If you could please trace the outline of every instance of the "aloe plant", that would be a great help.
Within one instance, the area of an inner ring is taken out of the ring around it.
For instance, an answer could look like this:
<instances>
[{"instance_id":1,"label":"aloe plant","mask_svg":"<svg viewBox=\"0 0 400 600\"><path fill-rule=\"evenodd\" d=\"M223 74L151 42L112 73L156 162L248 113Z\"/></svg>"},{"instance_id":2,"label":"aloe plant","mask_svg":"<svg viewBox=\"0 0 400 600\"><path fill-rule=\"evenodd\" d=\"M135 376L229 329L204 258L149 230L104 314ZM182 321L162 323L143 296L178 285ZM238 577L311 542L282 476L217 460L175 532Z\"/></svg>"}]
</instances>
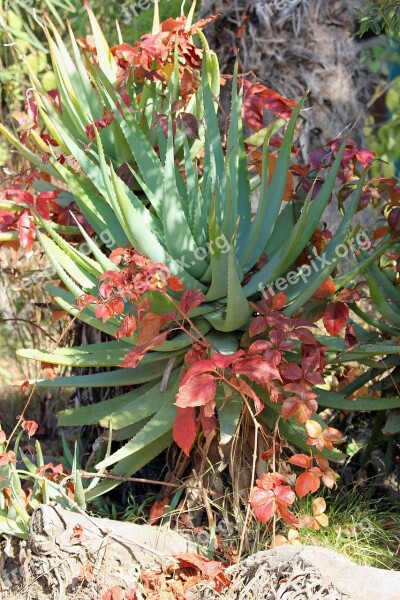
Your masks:
<instances>
[{"instance_id":1,"label":"aloe plant","mask_svg":"<svg viewBox=\"0 0 400 600\"><path fill-rule=\"evenodd\" d=\"M286 128L276 164L271 176L268 157L274 125L264 132L261 174L253 176L244 141L242 113L243 94L236 71L233 78L230 122L225 145L218 126L219 73L217 60L201 31L197 31L204 49L200 84L183 111L196 117L199 129L197 140L190 137L179 119L179 69L177 52L168 84L137 83L128 77L129 102L124 102L117 84L115 62L94 16L90 14L98 61L96 66L82 54L71 31L71 57L53 25L49 24L48 40L60 97L60 109L46 96L34 74L30 75L41 120L58 148L47 146L34 130L32 137L37 150L29 150L0 124L0 130L29 161L65 187L98 237L106 230L110 233L105 246L97 243L80 224L76 224L92 255L82 252L35 210L39 241L66 289L51 285L46 288L64 311L114 337L131 306L126 301L121 316L114 315L104 323L97 317L94 303L80 309L75 300L85 295L99 296L99 280L103 273L120 269L110 260L109 251L127 244L155 263L161 263L189 289L203 292L206 301L188 315L197 333L224 355L237 351L262 290L294 270L295 262L307 248L331 197L346 145L344 141L319 192L310 191L302 201L284 201L296 122L303 104L300 100ZM116 371L38 381L40 387L136 386L131 391L105 402L60 413L59 425L78 425L98 423L118 434L118 440L129 440L116 454L107 458L100 468L116 463L111 472L118 475L131 475L172 442L172 428L176 415L175 398L179 385L179 371L193 338L182 332L147 353L136 368L119 368L125 355L136 345L136 335L83 348L66 348L53 351L25 349L18 353L24 357L67 367L116 367ZM361 176L352 194L345 215L325 250L326 261L306 279L299 274L287 289L285 315L296 316L335 269L340 259L335 249L354 235L352 220L362 192L365 176ZM360 347L350 350L342 339L321 338L332 358L339 354L342 363L382 353L376 338L359 328ZM227 408L220 407L220 425L225 444L233 436L243 405L234 401ZM305 429L291 419L281 424L281 435L307 449ZM263 393L265 408L260 417L273 427L281 409ZM384 245L362 259L352 273L352 278L375 261L384 250ZM90 488L85 497L89 500L119 484L108 480ZM165 297L156 293L150 294L152 313L165 313ZM330 404L332 393L318 389L320 405ZM259 190L258 206L253 217L251 200L253 191ZM125 164L134 182L128 185L119 168ZM166 389L159 393L164 374L172 370ZM107 126L99 123L104 114L113 115ZM329 458L341 458L341 453L329 452ZM259 260L267 254L268 262L260 267ZM396 347L388 344L387 353L396 353ZM344 397L336 394L335 402L345 402ZM163 124L154 118L162 112ZM93 139L88 140L88 124ZM342 277L341 287L349 282Z\"/></svg>"},{"instance_id":2,"label":"aloe plant","mask_svg":"<svg viewBox=\"0 0 400 600\"><path fill-rule=\"evenodd\" d=\"M385 351L385 345L397 345L400 337L400 291L396 282L397 275L398 243L395 232L391 247L391 258L382 257L381 261L369 265L365 273L365 278L367 283L371 302L376 314L372 315L354 304L350 306L357 316L365 322L367 326L380 332L383 339L382 348L382 356L377 364L370 365L367 371L359 376L349 385L349 393L356 393L366 382L371 383L371 389L382 395L381 404L387 403L386 410L375 417L372 433L367 445L363 450L362 461L367 462L378 439L383 434L387 441L387 447L384 461L386 473L390 470L395 444L395 439L400 433L399 375L400 365L399 352L388 355ZM392 394L396 394L397 398L391 398ZM363 258L361 254L359 261Z\"/></svg>"}]
</instances>

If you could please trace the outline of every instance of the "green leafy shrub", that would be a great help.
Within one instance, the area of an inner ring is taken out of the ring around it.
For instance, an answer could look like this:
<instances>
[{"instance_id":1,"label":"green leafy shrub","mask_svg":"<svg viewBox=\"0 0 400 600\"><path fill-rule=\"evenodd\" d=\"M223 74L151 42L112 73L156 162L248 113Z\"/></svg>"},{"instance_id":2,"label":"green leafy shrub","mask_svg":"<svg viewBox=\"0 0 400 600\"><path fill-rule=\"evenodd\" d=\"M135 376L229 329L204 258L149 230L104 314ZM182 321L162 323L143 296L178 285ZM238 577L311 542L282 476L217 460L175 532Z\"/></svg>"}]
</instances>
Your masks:
<instances>
[{"instance_id":1,"label":"green leafy shrub","mask_svg":"<svg viewBox=\"0 0 400 600\"><path fill-rule=\"evenodd\" d=\"M365 9L359 11L360 25L358 35L362 35L370 30L375 34L379 34L383 31L387 31L387 34L395 38L400 39L400 18L399 16L400 4L398 0L379 0L378 2L372 1L367 5Z\"/></svg>"}]
</instances>

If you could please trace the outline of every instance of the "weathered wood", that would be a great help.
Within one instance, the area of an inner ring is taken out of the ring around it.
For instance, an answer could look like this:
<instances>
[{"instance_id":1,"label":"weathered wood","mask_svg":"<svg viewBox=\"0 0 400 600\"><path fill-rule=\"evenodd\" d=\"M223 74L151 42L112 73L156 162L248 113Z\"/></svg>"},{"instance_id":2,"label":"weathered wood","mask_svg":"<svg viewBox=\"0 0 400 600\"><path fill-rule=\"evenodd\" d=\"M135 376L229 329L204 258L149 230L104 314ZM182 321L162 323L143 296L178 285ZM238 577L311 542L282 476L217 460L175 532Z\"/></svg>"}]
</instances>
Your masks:
<instances>
[{"instance_id":1,"label":"weathered wood","mask_svg":"<svg viewBox=\"0 0 400 600\"><path fill-rule=\"evenodd\" d=\"M135 589L140 570L154 569L169 562L175 552L200 552L198 546L178 533L168 529L92 517L82 513L66 511L58 506L41 505L35 511L32 517L24 564L23 586L13 592L12 599L27 598L73 598L85 600L101 598L105 591L119 584L123 589ZM37 592L32 595L33 584Z\"/></svg>"},{"instance_id":2,"label":"weathered wood","mask_svg":"<svg viewBox=\"0 0 400 600\"><path fill-rule=\"evenodd\" d=\"M307 600L311 598L318 600L400 600L400 572L363 566L358 566L345 557L329 549L315 546L283 546L266 551L262 551L248 557L237 567L230 567L227 572L231 571L232 584L223 597L232 600L270 600L274 598L284 600ZM187 600L221 600L221 595L198 586L187 594Z\"/></svg>"}]
</instances>

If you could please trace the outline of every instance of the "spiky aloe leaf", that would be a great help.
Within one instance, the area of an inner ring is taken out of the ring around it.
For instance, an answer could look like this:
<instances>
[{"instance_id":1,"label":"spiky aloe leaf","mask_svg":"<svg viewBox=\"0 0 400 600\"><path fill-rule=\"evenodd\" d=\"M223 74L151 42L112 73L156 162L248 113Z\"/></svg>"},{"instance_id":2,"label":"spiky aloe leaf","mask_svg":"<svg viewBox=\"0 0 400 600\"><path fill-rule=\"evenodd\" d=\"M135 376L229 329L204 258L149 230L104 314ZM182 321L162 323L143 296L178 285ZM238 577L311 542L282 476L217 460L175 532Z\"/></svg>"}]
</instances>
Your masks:
<instances>
[{"instance_id":1,"label":"spiky aloe leaf","mask_svg":"<svg viewBox=\"0 0 400 600\"><path fill-rule=\"evenodd\" d=\"M152 387L144 390L141 395L137 395L128 402L108 416L100 421L100 424L104 426L111 426L114 430L119 430L125 427L136 423L158 412L162 406L169 402L173 403L179 381L180 370L178 369L171 373L168 383L168 390L165 392L161 392L159 382Z\"/></svg>"},{"instance_id":2,"label":"spiky aloe leaf","mask_svg":"<svg viewBox=\"0 0 400 600\"><path fill-rule=\"evenodd\" d=\"M178 387L177 383L161 394L160 408L157 412L147 423L143 428L135 437L109 457L103 460L95 466L99 469L106 468L112 464L119 463L118 467L120 467L123 461L136 454L151 443L171 433L176 414L176 408L173 404ZM132 418L135 417L133 412Z\"/></svg>"},{"instance_id":3,"label":"spiky aloe leaf","mask_svg":"<svg viewBox=\"0 0 400 600\"><path fill-rule=\"evenodd\" d=\"M87 0L83 0L89 17L93 36L95 40L97 58L100 68L107 76L111 83L115 81L117 66L114 61L107 42L104 36L102 29L95 16Z\"/></svg>"},{"instance_id":4,"label":"spiky aloe leaf","mask_svg":"<svg viewBox=\"0 0 400 600\"><path fill-rule=\"evenodd\" d=\"M102 271L103 272L110 271L114 271L118 272L119 268L104 254L94 240L89 236L77 220L77 226L89 249L95 258Z\"/></svg>"},{"instance_id":5,"label":"spiky aloe leaf","mask_svg":"<svg viewBox=\"0 0 400 600\"><path fill-rule=\"evenodd\" d=\"M172 258L178 260L183 257L185 261L189 265L186 269L190 275L198 279L203 275L207 267L204 261L199 261L196 257L197 246L189 226L189 215L187 210L186 210L178 189L176 177L176 171L171 118L169 124L167 147L164 174L164 188L163 229L167 248Z\"/></svg>"},{"instance_id":6,"label":"spiky aloe leaf","mask_svg":"<svg viewBox=\"0 0 400 600\"><path fill-rule=\"evenodd\" d=\"M218 417L220 429L220 443L224 445L230 442L234 435L239 422L243 407L243 401L241 396L236 392L227 386L223 385L219 386L216 398L216 402L218 410Z\"/></svg>"},{"instance_id":7,"label":"spiky aloe leaf","mask_svg":"<svg viewBox=\"0 0 400 600\"><path fill-rule=\"evenodd\" d=\"M126 458L120 461L110 472L112 475L125 476L132 475L148 463L157 456L171 444L172 440L172 426L166 433L158 435L159 432L155 431L153 436L148 435L146 440L138 449L135 453L131 454ZM88 502L101 495L106 493L119 485L120 481L101 481L97 486L86 493L86 499Z\"/></svg>"},{"instance_id":8,"label":"spiky aloe leaf","mask_svg":"<svg viewBox=\"0 0 400 600\"><path fill-rule=\"evenodd\" d=\"M20 154L32 165L38 167L43 171L49 175L53 177L57 178L57 171L50 165L43 162L41 158L28 149L25 145L21 143L19 139L14 136L1 122L0 124L0 134L5 137L12 146L17 149Z\"/></svg>"},{"instance_id":9,"label":"spiky aloe leaf","mask_svg":"<svg viewBox=\"0 0 400 600\"><path fill-rule=\"evenodd\" d=\"M96 191L95 187L79 173L72 172L67 168L59 163L55 163L56 174L58 173L61 179L66 183L73 194L75 200L88 222L93 228L105 241L105 245L111 249L125 246L128 240L112 208Z\"/></svg>"},{"instance_id":10,"label":"spiky aloe leaf","mask_svg":"<svg viewBox=\"0 0 400 600\"><path fill-rule=\"evenodd\" d=\"M58 417L58 422L60 426L74 426L95 424L101 421L108 422L112 414L123 408L127 404L131 403L140 398L149 390L153 389L155 398L157 398L156 391L159 390L161 384L161 380L146 383L125 394L94 404L87 405L76 409L69 409L59 412ZM144 418L155 413L158 407L147 408L147 406L140 402L140 407L138 406L139 414L147 413Z\"/></svg>"},{"instance_id":11,"label":"spiky aloe leaf","mask_svg":"<svg viewBox=\"0 0 400 600\"><path fill-rule=\"evenodd\" d=\"M115 387L127 385L137 385L151 381L162 377L169 360L160 360L149 365L145 363L139 365L134 369L120 369L113 371L92 374L88 375L59 377L53 380L45 379L38 380L37 387L46 388L70 388L111 387ZM177 365L182 361L177 360ZM33 379L30 383L34 383Z\"/></svg>"},{"instance_id":12,"label":"spiky aloe leaf","mask_svg":"<svg viewBox=\"0 0 400 600\"><path fill-rule=\"evenodd\" d=\"M59 235L51 225L51 223L45 220L38 214L36 214L36 218L61 250L76 264L89 274L97 279L102 275L103 271L99 264L66 241L64 238Z\"/></svg>"},{"instance_id":13,"label":"spiky aloe leaf","mask_svg":"<svg viewBox=\"0 0 400 600\"><path fill-rule=\"evenodd\" d=\"M345 215L341 221L337 230L329 242L323 254L323 260L321 268L310 269L311 273L308 277L304 277L296 284L291 286L288 295L288 300L294 300L290 306L284 311L289 315L294 315L297 311L314 293L319 288L332 272L335 267L340 261L343 255L337 251L339 247L344 247L346 253L349 251L346 243L349 238L354 239L351 234L355 234L358 228L349 232L351 221L356 211L365 181L366 172L360 178L359 182L356 189L353 193Z\"/></svg>"},{"instance_id":14,"label":"spiky aloe leaf","mask_svg":"<svg viewBox=\"0 0 400 600\"><path fill-rule=\"evenodd\" d=\"M268 161L267 157L268 153L269 135L267 134L264 144L263 153L263 167L262 186L259 204L255 218L251 226L248 231L248 235L244 247L244 253L240 260L246 271L253 267L261 255L269 241L277 219L282 203L285 190L290 163L292 144L294 132L297 120L304 102L304 98L294 110L286 131L283 142L272 178L270 185L268 183L268 172L266 168Z\"/></svg>"},{"instance_id":15,"label":"spiky aloe leaf","mask_svg":"<svg viewBox=\"0 0 400 600\"><path fill-rule=\"evenodd\" d=\"M67 253L62 250L53 240L38 232L38 239L50 262L56 270L60 278L70 291L77 297L81 296L85 293L97 293L97 279L91 275L85 270L74 262Z\"/></svg>"},{"instance_id":16,"label":"spiky aloe leaf","mask_svg":"<svg viewBox=\"0 0 400 600\"><path fill-rule=\"evenodd\" d=\"M81 347L73 347L61 348L55 351L28 349L21 349L17 350L17 355L22 357L39 361L46 363L71 367L112 367L120 365L123 361L126 354L132 349L132 345L119 341L109 341ZM159 353L148 353L142 360L144 364L150 364L170 358L179 355L180 351L175 351Z\"/></svg>"},{"instance_id":17,"label":"spiky aloe leaf","mask_svg":"<svg viewBox=\"0 0 400 600\"><path fill-rule=\"evenodd\" d=\"M238 93L238 84L237 79L238 65L236 62L232 84L231 116L227 142L227 157L229 157L229 184L232 203L235 208L232 214L237 215L233 220L235 228L239 216L239 221L237 227L237 255L239 258L242 247L246 244L247 236L251 221L251 194L248 169L248 165L243 134L242 107L243 94L242 90ZM229 240L234 231L228 237Z\"/></svg>"},{"instance_id":18,"label":"spiky aloe leaf","mask_svg":"<svg viewBox=\"0 0 400 600\"><path fill-rule=\"evenodd\" d=\"M204 316L213 326L216 330L227 332L234 331L247 324L251 314L251 309L248 302L241 284L241 280L243 276L238 267L235 251L234 240L231 240L228 258L228 272L227 274L228 280L227 301L226 308L213 314Z\"/></svg>"},{"instance_id":19,"label":"spiky aloe leaf","mask_svg":"<svg viewBox=\"0 0 400 600\"><path fill-rule=\"evenodd\" d=\"M318 393L317 403L323 407L328 407L337 410L362 411L385 411L400 408L400 397L386 397L382 398L378 397L358 397L354 400L348 400L343 397L343 395L336 392L331 392L315 388L316 393Z\"/></svg>"},{"instance_id":20,"label":"spiky aloe leaf","mask_svg":"<svg viewBox=\"0 0 400 600\"><path fill-rule=\"evenodd\" d=\"M312 199L312 192L311 190L306 199L299 219L284 246L280 245L279 249L266 265L251 277L250 281L244 287L245 292L248 297L256 293L260 285L262 286L273 281L278 277L291 265L304 249L318 225L324 210L329 201L347 142L344 141L337 155L333 165L323 185L316 198ZM279 231L276 235L281 235Z\"/></svg>"}]
</instances>

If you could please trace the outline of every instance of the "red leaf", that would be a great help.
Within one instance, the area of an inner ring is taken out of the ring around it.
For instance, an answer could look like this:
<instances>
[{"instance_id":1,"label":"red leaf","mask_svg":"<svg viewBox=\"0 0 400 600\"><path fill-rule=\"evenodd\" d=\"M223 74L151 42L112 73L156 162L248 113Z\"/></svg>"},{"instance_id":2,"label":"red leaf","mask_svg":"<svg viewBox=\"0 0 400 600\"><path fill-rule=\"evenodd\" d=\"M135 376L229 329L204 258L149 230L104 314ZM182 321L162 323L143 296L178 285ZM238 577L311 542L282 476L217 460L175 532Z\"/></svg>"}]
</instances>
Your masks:
<instances>
[{"instance_id":1,"label":"red leaf","mask_svg":"<svg viewBox=\"0 0 400 600\"><path fill-rule=\"evenodd\" d=\"M112 309L112 307L107 304L100 304L96 307L95 312L96 319L97 318L102 319L104 324L109 318L111 318L112 317L114 313Z\"/></svg>"},{"instance_id":2,"label":"red leaf","mask_svg":"<svg viewBox=\"0 0 400 600\"><path fill-rule=\"evenodd\" d=\"M349 309L347 305L342 302L338 301L339 302L330 302L327 307L323 317L323 322L325 327L329 334L333 336L337 336L341 331L345 325L349 316Z\"/></svg>"},{"instance_id":3,"label":"red leaf","mask_svg":"<svg viewBox=\"0 0 400 600\"><path fill-rule=\"evenodd\" d=\"M43 373L46 378L52 380L50 381L54 381L55 377L58 367L58 365L51 364L47 363L41 363L41 369Z\"/></svg>"},{"instance_id":4,"label":"red leaf","mask_svg":"<svg viewBox=\"0 0 400 600\"><path fill-rule=\"evenodd\" d=\"M314 292L313 296L319 299L323 299L331 297L335 292L335 284L332 278L330 277Z\"/></svg>"},{"instance_id":5,"label":"red leaf","mask_svg":"<svg viewBox=\"0 0 400 600\"><path fill-rule=\"evenodd\" d=\"M252 507L256 517L262 522L267 522L275 514L276 510L276 505L273 494L266 492L258 487L254 487L250 495L250 503Z\"/></svg>"},{"instance_id":6,"label":"red leaf","mask_svg":"<svg viewBox=\"0 0 400 600\"><path fill-rule=\"evenodd\" d=\"M189 380L196 376L206 372L216 372L217 370L216 366L212 360L207 359L203 359L195 363L186 373L182 379L180 383L181 386L185 385Z\"/></svg>"},{"instance_id":7,"label":"red leaf","mask_svg":"<svg viewBox=\"0 0 400 600\"><path fill-rule=\"evenodd\" d=\"M33 90L28 90L26 94L26 100L27 98L26 106L25 106L28 116L31 120L35 126L37 126L38 110L36 99L35 99Z\"/></svg>"},{"instance_id":8,"label":"red leaf","mask_svg":"<svg viewBox=\"0 0 400 600\"><path fill-rule=\"evenodd\" d=\"M177 292L185 290L182 282L178 277L174 276L170 276L169 279L168 284L170 289Z\"/></svg>"},{"instance_id":9,"label":"red leaf","mask_svg":"<svg viewBox=\"0 0 400 600\"><path fill-rule=\"evenodd\" d=\"M152 341L147 344L142 345L134 348L126 354L123 362L119 366L123 368L136 368L139 363L145 354L150 350L156 346L163 344L167 336L167 331L155 337Z\"/></svg>"},{"instance_id":10,"label":"red leaf","mask_svg":"<svg viewBox=\"0 0 400 600\"><path fill-rule=\"evenodd\" d=\"M357 288L344 288L342 289L341 289L337 296L338 300L340 300L347 303L352 303L356 302L361 299L361 296Z\"/></svg>"},{"instance_id":11,"label":"red leaf","mask_svg":"<svg viewBox=\"0 0 400 600\"><path fill-rule=\"evenodd\" d=\"M390 212L388 218L388 223L390 227L393 231L400 231L400 207L394 207Z\"/></svg>"},{"instance_id":12,"label":"red leaf","mask_svg":"<svg viewBox=\"0 0 400 600\"><path fill-rule=\"evenodd\" d=\"M39 475L43 477L44 474L47 470L51 470L53 474L59 475L64 473L64 468L62 464L55 465L55 467L53 463L48 463L39 469Z\"/></svg>"},{"instance_id":13,"label":"red leaf","mask_svg":"<svg viewBox=\"0 0 400 600\"><path fill-rule=\"evenodd\" d=\"M271 305L271 309L274 310L278 311L282 309L283 309L286 304L287 300L287 296L284 292L280 292L273 296Z\"/></svg>"},{"instance_id":14,"label":"red leaf","mask_svg":"<svg viewBox=\"0 0 400 600\"><path fill-rule=\"evenodd\" d=\"M211 581L215 587L216 591L220 591L223 586L229 585L230 581L223 571L223 565L221 562L209 560L209 559L202 556L191 553L180 553L175 555L175 557L183 567L189 567L199 569L205 579Z\"/></svg>"},{"instance_id":15,"label":"red leaf","mask_svg":"<svg viewBox=\"0 0 400 600\"><path fill-rule=\"evenodd\" d=\"M310 468L311 464L311 460L310 457L304 454L295 454L289 459L288 460L289 463L302 468L306 469Z\"/></svg>"},{"instance_id":16,"label":"red leaf","mask_svg":"<svg viewBox=\"0 0 400 600\"><path fill-rule=\"evenodd\" d=\"M34 242L35 236L34 232L35 230L33 221L29 215L28 211L23 211L20 216L17 222L18 231L18 235L20 242L21 246L25 251L29 251Z\"/></svg>"},{"instance_id":17,"label":"red leaf","mask_svg":"<svg viewBox=\"0 0 400 600\"><path fill-rule=\"evenodd\" d=\"M50 98L55 106L59 112L63 112L61 110L61 103L59 91L56 89L52 89L47 92L47 94Z\"/></svg>"},{"instance_id":18,"label":"red leaf","mask_svg":"<svg viewBox=\"0 0 400 600\"><path fill-rule=\"evenodd\" d=\"M157 525L165 513L165 506L169 505L170 500L168 496L166 496L162 499L154 502L150 510L148 521L150 525Z\"/></svg>"},{"instance_id":19,"label":"red leaf","mask_svg":"<svg viewBox=\"0 0 400 600\"><path fill-rule=\"evenodd\" d=\"M247 383L247 382L240 378L234 378L231 383L236 386L241 392L253 400L256 411L256 415L260 413L264 406L263 402L256 393Z\"/></svg>"},{"instance_id":20,"label":"red leaf","mask_svg":"<svg viewBox=\"0 0 400 600\"><path fill-rule=\"evenodd\" d=\"M122 322L115 335L118 340L122 337L131 337L135 331L137 326L137 322L135 316L130 314L126 314Z\"/></svg>"},{"instance_id":21,"label":"red leaf","mask_svg":"<svg viewBox=\"0 0 400 600\"><path fill-rule=\"evenodd\" d=\"M118 266L124 257L126 250L123 248L115 248L111 253L109 257L109 258L114 264Z\"/></svg>"},{"instance_id":22,"label":"red leaf","mask_svg":"<svg viewBox=\"0 0 400 600\"><path fill-rule=\"evenodd\" d=\"M50 220L50 215L49 202L54 201L57 197L60 191L54 191L51 190L39 193L37 197L35 202L36 208L41 217L46 220Z\"/></svg>"},{"instance_id":23,"label":"red leaf","mask_svg":"<svg viewBox=\"0 0 400 600\"><path fill-rule=\"evenodd\" d=\"M213 375L207 373L203 373L190 379L188 382L181 386L176 397L176 405L182 408L199 406L203 406L210 402L213 402L216 393L217 385L217 381Z\"/></svg>"},{"instance_id":24,"label":"red leaf","mask_svg":"<svg viewBox=\"0 0 400 600\"><path fill-rule=\"evenodd\" d=\"M115 297L110 300L109 299L108 305L109 307L112 311L114 315L119 315L123 312L124 308L124 303L121 297Z\"/></svg>"},{"instance_id":25,"label":"red leaf","mask_svg":"<svg viewBox=\"0 0 400 600\"><path fill-rule=\"evenodd\" d=\"M268 521L276 512L280 516L287 522L291 524L298 523L295 517L288 509L288 505L291 505L295 499L295 495L290 486L283 484L287 481L284 476L277 473L264 474L256 481L257 486L251 492L249 502L254 511L257 518L263 522Z\"/></svg>"},{"instance_id":26,"label":"red leaf","mask_svg":"<svg viewBox=\"0 0 400 600\"><path fill-rule=\"evenodd\" d=\"M180 309L185 316L192 310L201 304L206 300L205 295L201 291L197 290L187 290L182 296L180 303Z\"/></svg>"},{"instance_id":27,"label":"red leaf","mask_svg":"<svg viewBox=\"0 0 400 600\"><path fill-rule=\"evenodd\" d=\"M94 303L96 303L97 299L95 296L88 294L83 294L77 299L77 303L80 308L83 308L88 306Z\"/></svg>"},{"instance_id":28,"label":"red leaf","mask_svg":"<svg viewBox=\"0 0 400 600\"><path fill-rule=\"evenodd\" d=\"M375 154L375 153L370 150L366 149L358 149L355 155L358 161L359 161L363 168L367 168L374 159L376 155Z\"/></svg>"},{"instance_id":29,"label":"red leaf","mask_svg":"<svg viewBox=\"0 0 400 600\"><path fill-rule=\"evenodd\" d=\"M342 434L336 428L327 427L323 432L320 423L310 420L306 422L305 427L308 437L306 442L308 445L315 446L318 450L322 451L325 447L330 450L334 449L333 448L333 442L338 443L344 441Z\"/></svg>"},{"instance_id":30,"label":"red leaf","mask_svg":"<svg viewBox=\"0 0 400 600\"><path fill-rule=\"evenodd\" d=\"M196 421L196 412L194 408L183 408L177 407L177 416L174 423L173 430L173 438L176 443L187 456L189 456L190 451L195 441L197 432Z\"/></svg>"},{"instance_id":31,"label":"red leaf","mask_svg":"<svg viewBox=\"0 0 400 600\"><path fill-rule=\"evenodd\" d=\"M316 474L306 471L297 477L295 485L296 492L299 498L303 498L305 496L309 493L313 493L319 489L320 485L320 478Z\"/></svg>"},{"instance_id":32,"label":"red leaf","mask_svg":"<svg viewBox=\"0 0 400 600\"><path fill-rule=\"evenodd\" d=\"M4 466L10 463L13 463L17 462L15 453L14 452L10 450L0 455L0 466Z\"/></svg>"},{"instance_id":33,"label":"red leaf","mask_svg":"<svg viewBox=\"0 0 400 600\"><path fill-rule=\"evenodd\" d=\"M25 380L21 385L19 389L19 393L23 393L25 390L29 385L29 381L27 380Z\"/></svg>"},{"instance_id":34,"label":"red leaf","mask_svg":"<svg viewBox=\"0 0 400 600\"><path fill-rule=\"evenodd\" d=\"M194 75L194 74L186 70L185 70L182 77L180 84L180 88L179 92L180 96L184 99L195 91L198 86L198 81Z\"/></svg>"},{"instance_id":35,"label":"red leaf","mask_svg":"<svg viewBox=\"0 0 400 600\"><path fill-rule=\"evenodd\" d=\"M248 356L248 357L238 359L233 366L232 371L235 374L240 374L244 375L254 382L262 385L274 379L281 381L279 371L260 356Z\"/></svg>"},{"instance_id":36,"label":"red leaf","mask_svg":"<svg viewBox=\"0 0 400 600\"><path fill-rule=\"evenodd\" d=\"M158 336L162 327L164 327L170 320L169 316L162 315L158 315L153 313L146 313L140 318L139 325L139 331L137 339L137 344L140 345L150 343L154 337Z\"/></svg>"},{"instance_id":37,"label":"red leaf","mask_svg":"<svg viewBox=\"0 0 400 600\"><path fill-rule=\"evenodd\" d=\"M211 355L211 361L215 364L217 368L222 370L226 369L234 362L245 354L244 350L240 350L230 355L224 355L219 353L215 353Z\"/></svg>"},{"instance_id":38,"label":"red leaf","mask_svg":"<svg viewBox=\"0 0 400 600\"><path fill-rule=\"evenodd\" d=\"M291 526L296 526L296 528L299 524L299 521L291 511L287 508L287 504L283 503L281 504L280 504L278 512L281 517L285 522Z\"/></svg>"},{"instance_id":39,"label":"red leaf","mask_svg":"<svg viewBox=\"0 0 400 600\"><path fill-rule=\"evenodd\" d=\"M35 421L31 420L27 421L23 420L21 424L22 429L24 429L27 433L29 438L33 436L36 432L38 428L38 423Z\"/></svg>"},{"instance_id":40,"label":"red leaf","mask_svg":"<svg viewBox=\"0 0 400 600\"><path fill-rule=\"evenodd\" d=\"M39 199L39 196L36 201L36 209L39 214L43 219L48 220L50 219L50 212L49 208L48 201L44 199Z\"/></svg>"},{"instance_id":41,"label":"red leaf","mask_svg":"<svg viewBox=\"0 0 400 600\"><path fill-rule=\"evenodd\" d=\"M217 428L218 422L214 414L214 406L213 408L210 403L200 408L200 418L204 436L207 437ZM211 412L211 408L213 414L207 414Z\"/></svg>"},{"instance_id":42,"label":"red leaf","mask_svg":"<svg viewBox=\"0 0 400 600\"><path fill-rule=\"evenodd\" d=\"M115 585L110 589L102 596L102 600L124 600L125 596L123 589L118 585Z\"/></svg>"},{"instance_id":43,"label":"red leaf","mask_svg":"<svg viewBox=\"0 0 400 600\"><path fill-rule=\"evenodd\" d=\"M194 344L190 349L185 355L184 360L185 365L189 367L193 366L195 364L204 359L206 355L206 351L205 347L199 344Z\"/></svg>"},{"instance_id":44,"label":"red leaf","mask_svg":"<svg viewBox=\"0 0 400 600\"><path fill-rule=\"evenodd\" d=\"M317 411L318 405L315 399L317 395L298 386L299 390L295 390L298 396L292 396L285 399L282 408L282 415L285 420L295 414L297 422L302 423L308 420L313 413ZM287 387L297 386L295 384L291 384Z\"/></svg>"},{"instance_id":45,"label":"red leaf","mask_svg":"<svg viewBox=\"0 0 400 600\"><path fill-rule=\"evenodd\" d=\"M181 113L180 117L177 122L182 126L187 136L192 139L199 139L199 122L197 118L193 114L187 113Z\"/></svg>"},{"instance_id":46,"label":"red leaf","mask_svg":"<svg viewBox=\"0 0 400 600\"><path fill-rule=\"evenodd\" d=\"M345 333L345 339L346 345L350 348L356 345L358 342L357 336L355 332L354 326L351 322L346 326Z\"/></svg>"},{"instance_id":47,"label":"red leaf","mask_svg":"<svg viewBox=\"0 0 400 600\"><path fill-rule=\"evenodd\" d=\"M258 130L265 126L264 121L264 107L273 113L287 120L291 118L291 109L297 105L293 100L285 98L276 92L260 84L253 84L247 80L243 80L244 97L243 100L243 118L251 129Z\"/></svg>"},{"instance_id":48,"label":"red leaf","mask_svg":"<svg viewBox=\"0 0 400 600\"><path fill-rule=\"evenodd\" d=\"M256 316L252 321L249 328L249 333L250 337L255 337L253 336L258 335L264 332L268 325L266 318L263 316Z\"/></svg>"}]
</instances>

